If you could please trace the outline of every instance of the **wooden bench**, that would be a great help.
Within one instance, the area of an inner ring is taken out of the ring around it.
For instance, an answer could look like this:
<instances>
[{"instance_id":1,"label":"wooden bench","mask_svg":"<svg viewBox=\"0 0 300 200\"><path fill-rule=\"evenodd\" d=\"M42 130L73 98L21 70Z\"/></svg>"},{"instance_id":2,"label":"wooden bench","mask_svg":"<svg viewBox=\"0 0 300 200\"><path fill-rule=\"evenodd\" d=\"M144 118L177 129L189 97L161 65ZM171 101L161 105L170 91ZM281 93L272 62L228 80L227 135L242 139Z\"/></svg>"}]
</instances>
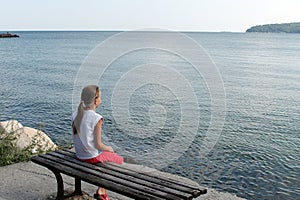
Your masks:
<instances>
[{"instance_id":1,"label":"wooden bench","mask_svg":"<svg viewBox=\"0 0 300 200\"><path fill-rule=\"evenodd\" d=\"M207 190L184 183L174 179L166 178L160 176L134 170L124 166L111 163L104 163L90 164L77 160L74 152L67 150L60 150L32 157L31 161L47 168L53 172L57 181L57 199L61 200L65 198L63 180L61 174L64 174L75 178L75 190L73 194L82 194L81 187L81 180L107 189L134 199L165 199L174 200L185 199L187 200L195 198L207 192Z\"/></svg>"}]
</instances>

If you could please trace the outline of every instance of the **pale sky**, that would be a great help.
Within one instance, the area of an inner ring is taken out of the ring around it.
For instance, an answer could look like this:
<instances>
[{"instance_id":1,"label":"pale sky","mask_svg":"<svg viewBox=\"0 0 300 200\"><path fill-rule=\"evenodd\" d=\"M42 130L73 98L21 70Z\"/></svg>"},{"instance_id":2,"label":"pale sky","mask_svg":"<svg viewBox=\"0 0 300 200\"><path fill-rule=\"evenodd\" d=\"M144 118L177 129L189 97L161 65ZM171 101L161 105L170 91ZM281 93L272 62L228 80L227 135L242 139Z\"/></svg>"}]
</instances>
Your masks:
<instances>
[{"instance_id":1,"label":"pale sky","mask_svg":"<svg viewBox=\"0 0 300 200\"><path fill-rule=\"evenodd\" d=\"M148 28L154 28L178 31L206 31L210 32L221 31L244 32L248 28L254 25L277 23L300 22L300 0L105 0L11 0L0 0L0 31L29 30L132 30Z\"/></svg>"}]
</instances>

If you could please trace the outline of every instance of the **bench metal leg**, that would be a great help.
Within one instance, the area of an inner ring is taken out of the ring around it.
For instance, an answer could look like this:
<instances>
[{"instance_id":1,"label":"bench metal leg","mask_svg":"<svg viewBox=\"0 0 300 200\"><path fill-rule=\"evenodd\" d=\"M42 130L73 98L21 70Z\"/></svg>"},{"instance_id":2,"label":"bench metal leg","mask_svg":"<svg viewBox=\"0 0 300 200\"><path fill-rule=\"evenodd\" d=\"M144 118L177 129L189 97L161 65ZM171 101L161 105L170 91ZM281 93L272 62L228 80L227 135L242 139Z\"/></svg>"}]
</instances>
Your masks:
<instances>
[{"instance_id":1,"label":"bench metal leg","mask_svg":"<svg viewBox=\"0 0 300 200\"><path fill-rule=\"evenodd\" d=\"M55 175L57 182L57 195L56 199L59 200L63 200L64 198L64 189L63 180L61 175L59 171L53 170L52 171Z\"/></svg>"},{"instance_id":2,"label":"bench metal leg","mask_svg":"<svg viewBox=\"0 0 300 200\"><path fill-rule=\"evenodd\" d=\"M83 194L81 188L81 179L77 178L75 178L75 194L78 195L82 195Z\"/></svg>"},{"instance_id":3,"label":"bench metal leg","mask_svg":"<svg viewBox=\"0 0 300 200\"><path fill-rule=\"evenodd\" d=\"M61 175L59 171L53 170L51 170L54 174L56 178L57 182L57 193L56 200L64 200L65 196L66 197L77 195L82 195L83 193L81 189L81 179L77 178L75 178L75 189L74 193L70 194L66 196L64 194L64 189L63 180Z\"/></svg>"},{"instance_id":4,"label":"bench metal leg","mask_svg":"<svg viewBox=\"0 0 300 200\"><path fill-rule=\"evenodd\" d=\"M81 189L81 179L77 178L75 178L75 191L72 193L65 195L64 194L64 198L67 198L72 197L78 195L83 195L83 193Z\"/></svg>"}]
</instances>

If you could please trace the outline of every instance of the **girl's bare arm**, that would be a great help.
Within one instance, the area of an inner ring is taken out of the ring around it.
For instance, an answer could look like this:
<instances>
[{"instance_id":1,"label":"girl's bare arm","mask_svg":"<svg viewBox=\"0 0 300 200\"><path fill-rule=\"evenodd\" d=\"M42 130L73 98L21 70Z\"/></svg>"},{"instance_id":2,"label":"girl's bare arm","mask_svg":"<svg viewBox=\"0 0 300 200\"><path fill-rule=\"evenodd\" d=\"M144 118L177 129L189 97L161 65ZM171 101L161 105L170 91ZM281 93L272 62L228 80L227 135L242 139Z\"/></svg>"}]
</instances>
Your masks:
<instances>
[{"instance_id":1,"label":"girl's bare arm","mask_svg":"<svg viewBox=\"0 0 300 200\"><path fill-rule=\"evenodd\" d=\"M95 144L96 148L103 151L107 151L114 152L112 147L110 146L108 146L102 143L101 137L102 133L102 123L103 119L99 120L95 127L94 131L95 137Z\"/></svg>"}]
</instances>

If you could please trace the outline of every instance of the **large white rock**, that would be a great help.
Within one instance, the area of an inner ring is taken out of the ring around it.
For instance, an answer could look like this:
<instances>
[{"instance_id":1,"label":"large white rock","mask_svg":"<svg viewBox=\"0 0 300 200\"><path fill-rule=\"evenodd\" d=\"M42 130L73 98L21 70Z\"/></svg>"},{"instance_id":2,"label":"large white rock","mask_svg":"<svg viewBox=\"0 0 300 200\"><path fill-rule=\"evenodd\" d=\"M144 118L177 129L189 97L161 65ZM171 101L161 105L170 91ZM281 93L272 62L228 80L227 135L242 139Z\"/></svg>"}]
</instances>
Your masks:
<instances>
[{"instance_id":1,"label":"large white rock","mask_svg":"<svg viewBox=\"0 0 300 200\"><path fill-rule=\"evenodd\" d=\"M20 123L16 120L10 120L8 121L0 122L0 138L1 138L7 135L8 134L12 133L23 127L21 123Z\"/></svg>"},{"instance_id":2,"label":"large white rock","mask_svg":"<svg viewBox=\"0 0 300 200\"><path fill-rule=\"evenodd\" d=\"M13 138L12 143L18 148L22 150L26 148L28 148L32 153L43 152L44 152L57 149L57 145L53 143L53 141L43 132L39 130L33 128L27 127L23 127L18 121L14 120L8 120L10 121L0 122L0 134L1 132L0 138L6 137L8 136L12 138Z\"/></svg>"}]
</instances>

